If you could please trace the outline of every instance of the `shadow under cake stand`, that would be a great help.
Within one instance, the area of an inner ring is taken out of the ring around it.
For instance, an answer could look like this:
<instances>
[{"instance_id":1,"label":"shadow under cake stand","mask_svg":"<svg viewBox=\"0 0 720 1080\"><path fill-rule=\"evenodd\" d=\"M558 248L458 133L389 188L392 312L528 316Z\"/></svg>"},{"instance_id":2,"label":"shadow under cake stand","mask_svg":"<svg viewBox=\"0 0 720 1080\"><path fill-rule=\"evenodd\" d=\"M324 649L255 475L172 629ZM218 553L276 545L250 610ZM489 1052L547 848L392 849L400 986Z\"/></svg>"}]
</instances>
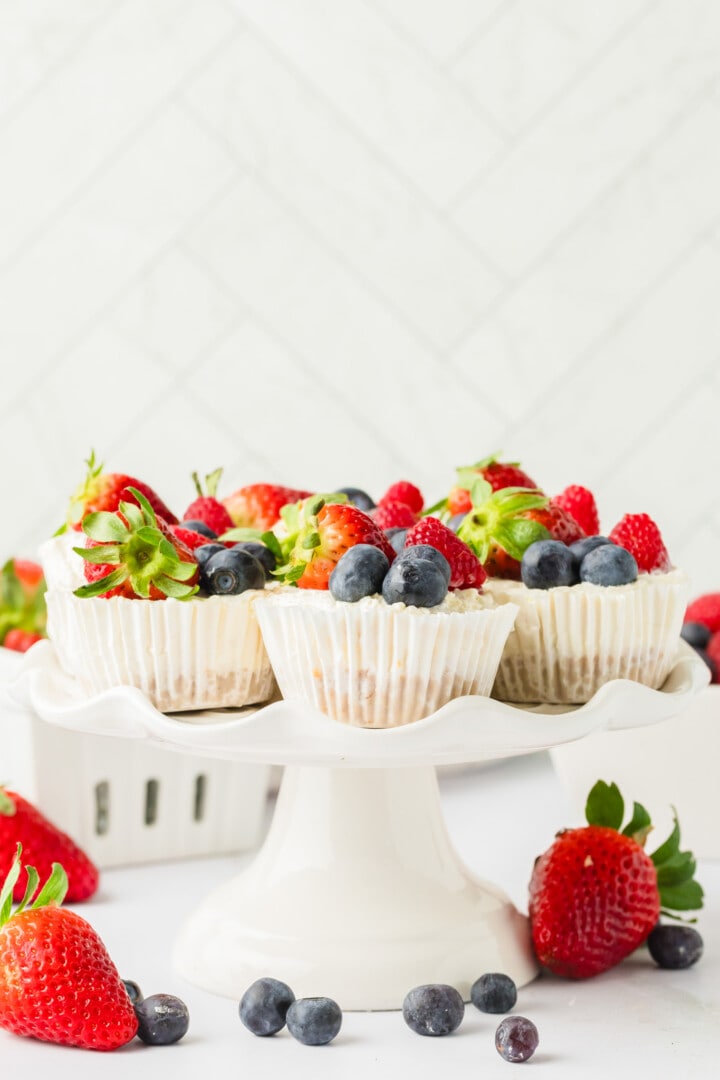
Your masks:
<instances>
[{"instance_id":1,"label":"shadow under cake stand","mask_svg":"<svg viewBox=\"0 0 720 1080\"><path fill-rule=\"evenodd\" d=\"M140 691L123 686L91 698L59 666L50 642L33 647L12 690L46 722L81 731L138 739L214 757L286 766L269 834L250 867L212 893L187 920L175 946L175 963L181 974L199 987L237 1000L254 979L270 974L291 984L297 996L329 995L347 1010L399 1009L409 987L437 981L456 986L467 1001L472 981L483 971L504 971L522 986L537 974L526 921L499 888L478 879L459 859L448 836L440 807L436 766L485 762L550 748L599 731L643 726L676 716L707 683L707 667L684 646L668 679L658 692L624 679L608 683L585 705L576 708L541 706L524 709L481 697L458 698L423 720L398 728L367 730L342 725L307 706L281 701L253 709L162 715Z\"/></svg>"}]
</instances>

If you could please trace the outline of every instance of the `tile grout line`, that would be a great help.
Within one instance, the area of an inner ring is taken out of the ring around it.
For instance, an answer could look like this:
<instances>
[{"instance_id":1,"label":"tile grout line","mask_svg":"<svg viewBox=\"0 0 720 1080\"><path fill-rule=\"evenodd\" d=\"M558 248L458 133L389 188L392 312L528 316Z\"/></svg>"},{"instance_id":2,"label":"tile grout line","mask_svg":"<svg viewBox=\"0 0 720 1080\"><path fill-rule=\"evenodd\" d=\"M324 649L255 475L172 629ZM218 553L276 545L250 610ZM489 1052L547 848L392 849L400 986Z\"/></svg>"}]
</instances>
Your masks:
<instances>
[{"instance_id":1,"label":"tile grout line","mask_svg":"<svg viewBox=\"0 0 720 1080\"><path fill-rule=\"evenodd\" d=\"M470 33L466 39L443 63L443 67L452 67L484 37L498 23L502 21L513 7L517 6L518 0L503 0L500 4L482 24Z\"/></svg>"}]
</instances>

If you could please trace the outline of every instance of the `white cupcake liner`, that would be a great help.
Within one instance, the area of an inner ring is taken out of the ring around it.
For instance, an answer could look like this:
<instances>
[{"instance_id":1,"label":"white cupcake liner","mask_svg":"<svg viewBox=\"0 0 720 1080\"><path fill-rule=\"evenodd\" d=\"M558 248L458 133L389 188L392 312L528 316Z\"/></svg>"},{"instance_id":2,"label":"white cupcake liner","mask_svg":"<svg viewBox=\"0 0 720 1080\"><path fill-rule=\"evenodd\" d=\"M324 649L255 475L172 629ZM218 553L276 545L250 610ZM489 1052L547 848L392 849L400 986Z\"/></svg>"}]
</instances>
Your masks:
<instances>
[{"instance_id":1,"label":"white cupcake liner","mask_svg":"<svg viewBox=\"0 0 720 1080\"><path fill-rule=\"evenodd\" d=\"M236 596L201 599L153 601L118 597L81 599L68 590L49 589L46 595L48 611L48 634L55 645L60 663L92 695L120 685L139 688L161 712L170 712L241 706L267 701L275 691L275 681L254 612L257 590Z\"/></svg>"},{"instance_id":2,"label":"white cupcake liner","mask_svg":"<svg viewBox=\"0 0 720 1080\"><path fill-rule=\"evenodd\" d=\"M455 612L390 605L375 597L353 604L336 602L328 593L291 589L264 596L256 606L257 616L282 695L286 700L307 702L337 721L362 727L383 728L403 725L427 716L455 697L472 694L489 696L504 644L515 620L516 606L508 604L499 609L480 596L473 608Z\"/></svg>"},{"instance_id":3,"label":"white cupcake liner","mask_svg":"<svg viewBox=\"0 0 720 1080\"><path fill-rule=\"evenodd\" d=\"M664 574L641 575L633 585L604 587L587 584L543 590L529 589L517 582L489 581L488 590L498 603L511 602L520 605L514 631L504 649L492 695L503 701L523 703L580 704L587 702L603 684L613 679L628 679L659 689L667 677L676 657L680 631L688 598L689 580L681 571Z\"/></svg>"}]
</instances>

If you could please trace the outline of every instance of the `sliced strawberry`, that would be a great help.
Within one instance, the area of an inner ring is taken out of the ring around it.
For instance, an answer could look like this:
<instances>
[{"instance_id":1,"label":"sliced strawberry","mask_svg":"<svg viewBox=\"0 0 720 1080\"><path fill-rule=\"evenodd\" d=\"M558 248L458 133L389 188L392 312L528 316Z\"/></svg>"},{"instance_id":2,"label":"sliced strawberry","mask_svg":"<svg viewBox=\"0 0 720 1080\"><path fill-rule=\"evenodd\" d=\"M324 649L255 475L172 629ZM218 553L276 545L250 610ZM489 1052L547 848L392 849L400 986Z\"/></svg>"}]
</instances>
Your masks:
<instances>
[{"instance_id":1,"label":"sliced strawberry","mask_svg":"<svg viewBox=\"0 0 720 1080\"><path fill-rule=\"evenodd\" d=\"M420 520L408 531L405 543L406 547L424 544L434 547L444 555L450 565L451 575L449 586L450 590L473 588L480 589L487 576L477 556L455 533L436 518L429 516Z\"/></svg>"},{"instance_id":2,"label":"sliced strawberry","mask_svg":"<svg viewBox=\"0 0 720 1080\"><path fill-rule=\"evenodd\" d=\"M558 495L551 498L551 505L559 506L573 517L586 536L595 536L600 534L600 523L595 498L590 490L579 485L571 485Z\"/></svg>"},{"instance_id":3,"label":"sliced strawberry","mask_svg":"<svg viewBox=\"0 0 720 1080\"><path fill-rule=\"evenodd\" d=\"M640 572L667 572L673 568L658 526L647 513L626 514L608 535L608 539L629 551L635 558Z\"/></svg>"}]
</instances>

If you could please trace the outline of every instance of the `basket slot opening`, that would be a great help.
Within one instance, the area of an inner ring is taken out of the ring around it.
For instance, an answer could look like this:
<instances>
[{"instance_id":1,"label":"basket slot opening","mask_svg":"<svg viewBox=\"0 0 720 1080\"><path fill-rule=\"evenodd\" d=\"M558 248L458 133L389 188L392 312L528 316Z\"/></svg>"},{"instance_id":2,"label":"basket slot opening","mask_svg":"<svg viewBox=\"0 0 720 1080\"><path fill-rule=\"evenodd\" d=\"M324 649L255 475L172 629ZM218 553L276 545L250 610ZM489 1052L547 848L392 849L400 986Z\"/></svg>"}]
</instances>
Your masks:
<instances>
[{"instance_id":1,"label":"basket slot opening","mask_svg":"<svg viewBox=\"0 0 720 1080\"><path fill-rule=\"evenodd\" d=\"M109 830L110 824L110 786L108 781L101 781L95 785L94 789L95 803L95 819L94 823L96 836L106 835Z\"/></svg>"},{"instance_id":2,"label":"basket slot opening","mask_svg":"<svg viewBox=\"0 0 720 1080\"><path fill-rule=\"evenodd\" d=\"M194 789L193 818L197 822L202 821L205 815L206 807L207 785L207 776L204 774L198 774L195 779Z\"/></svg>"},{"instance_id":3,"label":"basket slot opening","mask_svg":"<svg viewBox=\"0 0 720 1080\"><path fill-rule=\"evenodd\" d=\"M145 790L145 804L144 821L146 825L151 826L157 823L159 803L159 781L154 778L147 779Z\"/></svg>"}]
</instances>

